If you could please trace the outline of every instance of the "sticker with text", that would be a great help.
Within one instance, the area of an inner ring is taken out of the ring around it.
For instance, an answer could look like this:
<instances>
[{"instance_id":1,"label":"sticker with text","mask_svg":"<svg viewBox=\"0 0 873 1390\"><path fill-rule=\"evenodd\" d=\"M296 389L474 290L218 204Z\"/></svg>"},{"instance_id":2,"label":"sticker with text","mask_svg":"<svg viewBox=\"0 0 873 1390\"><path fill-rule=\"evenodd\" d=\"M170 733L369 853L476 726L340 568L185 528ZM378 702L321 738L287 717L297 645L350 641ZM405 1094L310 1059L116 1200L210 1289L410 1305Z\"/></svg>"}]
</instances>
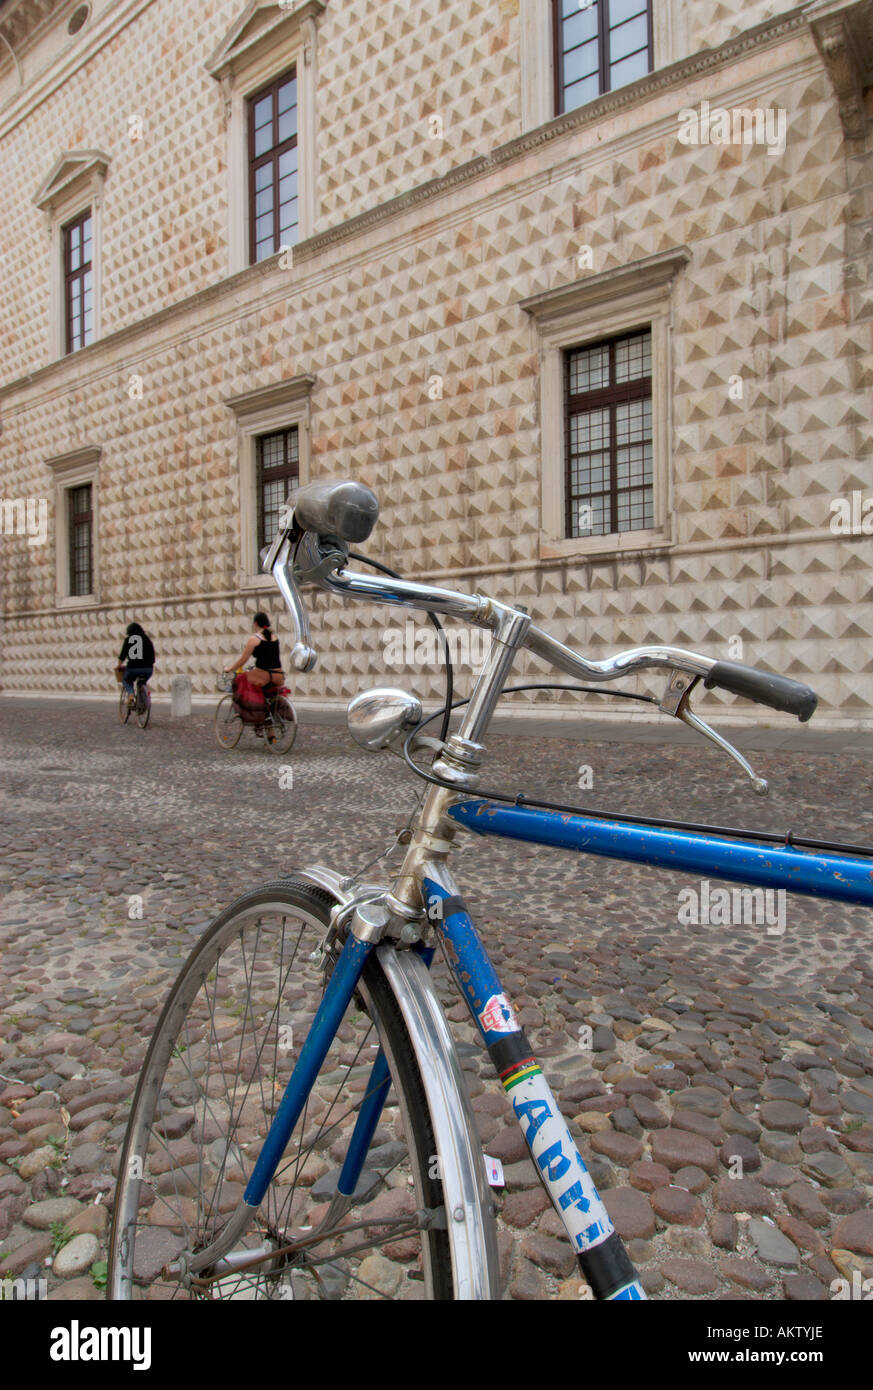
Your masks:
<instances>
[{"instance_id":1,"label":"sticker with text","mask_svg":"<svg viewBox=\"0 0 873 1390\"><path fill-rule=\"evenodd\" d=\"M484 1032L510 1033L520 1031L520 1026L510 1003L505 994L501 993L490 997L484 1009L478 1016L478 1020Z\"/></svg>"}]
</instances>

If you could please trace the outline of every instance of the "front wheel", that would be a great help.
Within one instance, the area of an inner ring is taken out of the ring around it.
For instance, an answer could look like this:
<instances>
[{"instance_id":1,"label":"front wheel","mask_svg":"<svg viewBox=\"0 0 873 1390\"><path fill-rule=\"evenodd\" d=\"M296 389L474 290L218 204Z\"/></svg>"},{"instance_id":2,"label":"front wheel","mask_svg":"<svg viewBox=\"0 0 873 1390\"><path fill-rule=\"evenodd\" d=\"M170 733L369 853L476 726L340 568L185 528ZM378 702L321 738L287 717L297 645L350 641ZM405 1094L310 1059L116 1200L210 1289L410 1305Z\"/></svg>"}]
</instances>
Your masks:
<instances>
[{"instance_id":1,"label":"front wheel","mask_svg":"<svg viewBox=\"0 0 873 1390\"><path fill-rule=\"evenodd\" d=\"M232 696L226 695L220 700L216 709L214 721L215 732L218 743L225 749L230 749L236 746L242 734L243 724L241 719L234 707Z\"/></svg>"},{"instance_id":2,"label":"front wheel","mask_svg":"<svg viewBox=\"0 0 873 1390\"><path fill-rule=\"evenodd\" d=\"M121 686L119 700L119 719L122 724L126 724L128 721L132 712L132 707L129 701L129 696L123 685Z\"/></svg>"},{"instance_id":3,"label":"front wheel","mask_svg":"<svg viewBox=\"0 0 873 1390\"><path fill-rule=\"evenodd\" d=\"M137 1086L119 1166L106 1293L112 1299L454 1299L455 1291L445 1205L434 1130L414 1049L390 985L374 952L370 958L254 1221L217 1265L179 1278L185 1258L209 1245L238 1207L324 990L323 948L333 900L325 890L290 879L249 892L214 921L188 959L163 1010ZM339 1214L331 1202L359 1110L378 1091L384 1100L355 1191Z\"/></svg>"}]
</instances>

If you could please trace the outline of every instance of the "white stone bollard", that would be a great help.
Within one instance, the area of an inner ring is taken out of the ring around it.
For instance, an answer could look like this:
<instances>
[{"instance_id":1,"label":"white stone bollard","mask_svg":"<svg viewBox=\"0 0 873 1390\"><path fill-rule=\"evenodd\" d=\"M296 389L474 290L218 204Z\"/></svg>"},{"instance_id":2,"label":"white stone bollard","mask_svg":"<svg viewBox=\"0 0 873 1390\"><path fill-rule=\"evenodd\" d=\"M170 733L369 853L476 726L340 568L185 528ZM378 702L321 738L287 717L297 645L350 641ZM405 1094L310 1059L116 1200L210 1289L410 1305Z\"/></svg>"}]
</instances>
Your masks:
<instances>
[{"instance_id":1,"label":"white stone bollard","mask_svg":"<svg viewBox=\"0 0 873 1390\"><path fill-rule=\"evenodd\" d=\"M185 675L178 675L171 678L171 716L176 717L191 715L192 707L192 682L190 677Z\"/></svg>"}]
</instances>

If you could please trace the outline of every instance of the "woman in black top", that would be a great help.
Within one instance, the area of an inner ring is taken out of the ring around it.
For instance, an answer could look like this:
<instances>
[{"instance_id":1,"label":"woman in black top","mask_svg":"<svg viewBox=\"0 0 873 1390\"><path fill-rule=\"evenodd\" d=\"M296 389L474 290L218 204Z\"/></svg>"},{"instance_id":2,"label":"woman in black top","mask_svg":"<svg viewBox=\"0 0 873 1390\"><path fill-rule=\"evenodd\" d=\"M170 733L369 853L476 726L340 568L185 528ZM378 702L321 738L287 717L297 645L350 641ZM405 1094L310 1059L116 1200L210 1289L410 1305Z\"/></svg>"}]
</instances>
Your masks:
<instances>
[{"instance_id":1,"label":"woman in black top","mask_svg":"<svg viewBox=\"0 0 873 1390\"><path fill-rule=\"evenodd\" d=\"M118 668L123 670L123 686L128 696L129 703L134 703L134 681L139 678L145 683L152 677L155 661L155 651L151 640L140 625L134 621L127 625L125 638L118 660Z\"/></svg>"},{"instance_id":2,"label":"woman in black top","mask_svg":"<svg viewBox=\"0 0 873 1390\"><path fill-rule=\"evenodd\" d=\"M265 612L257 612L253 620L254 632L247 643L241 656L235 663L224 668L225 672L241 669L250 658L254 656L254 667L248 671L248 677L251 683L263 688L266 696L277 691L284 685L284 674L281 664L278 639L273 633L268 616Z\"/></svg>"}]
</instances>

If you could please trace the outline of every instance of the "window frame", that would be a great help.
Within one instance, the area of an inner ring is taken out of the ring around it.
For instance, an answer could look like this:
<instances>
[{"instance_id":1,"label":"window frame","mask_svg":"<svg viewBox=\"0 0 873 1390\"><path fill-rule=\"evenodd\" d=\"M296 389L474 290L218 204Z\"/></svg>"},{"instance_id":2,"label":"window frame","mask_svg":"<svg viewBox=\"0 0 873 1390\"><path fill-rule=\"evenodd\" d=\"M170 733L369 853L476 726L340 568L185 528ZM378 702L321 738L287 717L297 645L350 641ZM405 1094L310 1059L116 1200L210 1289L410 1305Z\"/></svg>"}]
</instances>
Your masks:
<instances>
[{"instance_id":1,"label":"window frame","mask_svg":"<svg viewBox=\"0 0 873 1390\"><path fill-rule=\"evenodd\" d=\"M672 299L674 282L691 258L689 247L682 246L603 271L518 301L521 308L530 316L533 347L539 357L539 460L541 484L540 559L614 557L671 547L674 534L670 456L672 433ZM646 328L652 332L653 488L653 529L621 532L603 536L566 537L565 444L563 386L563 351Z\"/></svg>"},{"instance_id":2,"label":"window frame","mask_svg":"<svg viewBox=\"0 0 873 1390\"><path fill-rule=\"evenodd\" d=\"M47 352L49 361L57 361L68 355L64 230L90 211L92 222L91 272L92 276L92 342L74 350L83 351L99 342L102 335L102 255L104 184L111 161L110 156L98 150L66 151L57 159L31 201L44 216L49 273L49 306Z\"/></svg>"},{"instance_id":3,"label":"window frame","mask_svg":"<svg viewBox=\"0 0 873 1390\"><path fill-rule=\"evenodd\" d=\"M670 378L670 332L669 309L662 306L648 311L630 308L625 312L605 309L598 315L574 316L550 328L544 336L541 355L541 433L542 445L540 558L621 555L670 545L673 539L670 500L669 447L672 425ZM566 535L565 416L563 393L564 350L595 344L610 336L620 336L647 328L652 334L653 528L575 537Z\"/></svg>"},{"instance_id":4,"label":"window frame","mask_svg":"<svg viewBox=\"0 0 873 1390\"><path fill-rule=\"evenodd\" d=\"M565 460L564 485L564 540L581 539L572 535L572 510L580 499L573 499L571 488L570 424L572 415L586 410L605 409L609 411L611 423L609 447L609 490L598 495L609 497L610 529L604 533L594 532L590 534L605 537L628 535L653 528L637 527L619 528L618 441L614 412L616 406L637 401L650 401L652 406L652 435L654 435L654 403L652 393L652 373L644 377L634 377L623 383L616 382L616 346L643 332L649 333L650 353L655 348L650 328L645 327L591 342L562 347ZM571 359L574 353L595 348L608 348L610 384L572 396L570 383ZM652 503L654 509L654 446L652 442Z\"/></svg>"},{"instance_id":5,"label":"window frame","mask_svg":"<svg viewBox=\"0 0 873 1390\"><path fill-rule=\"evenodd\" d=\"M618 91L631 82L614 89L609 83L610 57L609 53L610 17L610 6L613 0L596 0L598 11L598 92L577 106L569 107L571 112L613 91ZM566 113L563 67L564 54L560 41L563 17L562 12L563 0L551 0L553 109L555 116ZM648 37L647 51L648 63L647 71L631 81L641 81L655 70L655 23L654 0L645 0Z\"/></svg>"},{"instance_id":6,"label":"window frame","mask_svg":"<svg viewBox=\"0 0 873 1390\"><path fill-rule=\"evenodd\" d=\"M90 205L60 227L61 241L63 295L63 318L64 350L66 355L91 345L95 340L95 307L94 272L95 268L94 219L93 210ZM90 236L91 252L89 262L82 261L76 271L70 268L72 251L71 234L77 228L83 229L86 222L90 223ZM77 344L73 342L72 287L77 279L81 286L81 319L82 341ZM85 341L84 308L84 287L86 275L90 277L91 303L91 332L89 340Z\"/></svg>"},{"instance_id":7,"label":"window frame","mask_svg":"<svg viewBox=\"0 0 873 1390\"><path fill-rule=\"evenodd\" d=\"M94 487L90 479L67 487L66 491L67 511L66 521L67 533L67 549L69 562L68 585L69 597L80 599L92 597L94 586ZM77 588L79 570L77 559L80 548L76 542L76 527L87 524L87 588L79 592ZM84 511L74 511L74 500L77 494L87 491L88 495L88 508Z\"/></svg>"},{"instance_id":8,"label":"window frame","mask_svg":"<svg viewBox=\"0 0 873 1390\"><path fill-rule=\"evenodd\" d=\"M245 104L247 133L248 179L248 264L253 265L274 257L283 245L295 245L300 239L300 209L301 179L299 137L300 111L300 87L297 62L256 91L246 95ZM279 161L282 154L286 153L293 148L297 153L296 172L298 184L297 199L298 206L297 235L293 242L283 242L279 223L280 213L279 188ZM256 208L257 200L256 179L257 169L272 163L273 217L273 250L266 256L257 258L256 224L257 220ZM282 142L278 143L278 94L281 87L287 85L292 79L295 83L296 97L294 108L296 113L295 134ZM272 97L272 112L273 142L268 150L259 155L255 154L255 130L254 117L255 105L268 96Z\"/></svg>"},{"instance_id":9,"label":"window frame","mask_svg":"<svg viewBox=\"0 0 873 1390\"><path fill-rule=\"evenodd\" d=\"M269 86L278 77L295 67L297 80L298 220L298 242L312 236L316 224L317 156L318 21L325 8L325 0L302 0L292 8L281 7L271 18L265 5L261 13L253 15L250 6L241 12L206 63L205 69L220 87L226 130L227 274L231 276L258 266L271 267L270 257L258 262L250 261L251 231L251 198L240 198L239 189L250 187L248 99ZM293 273L293 262L286 267Z\"/></svg>"},{"instance_id":10,"label":"window frame","mask_svg":"<svg viewBox=\"0 0 873 1390\"><path fill-rule=\"evenodd\" d=\"M45 463L54 481L56 604L60 607L86 607L98 605L100 596L100 511L99 462L102 456L102 446L86 445L70 453L46 459ZM77 595L73 593L72 576L73 564L70 510L71 502L69 494L85 485L91 486L91 588L88 594Z\"/></svg>"},{"instance_id":11,"label":"window frame","mask_svg":"<svg viewBox=\"0 0 873 1390\"><path fill-rule=\"evenodd\" d=\"M255 436L255 448L256 452L255 471L257 498L257 521L258 527L257 544L258 552L270 543L266 536L265 525L264 487L266 483L288 481L289 486L286 490L286 497L292 482L299 487L300 473L300 427L297 421L277 429ZM265 478L265 467L263 455L265 441L279 437L283 437L284 463L269 469L270 476ZM288 462L289 441L292 434L296 441L296 458L293 465Z\"/></svg>"},{"instance_id":12,"label":"window frame","mask_svg":"<svg viewBox=\"0 0 873 1390\"><path fill-rule=\"evenodd\" d=\"M239 471L239 585L242 591L275 588L273 578L260 572L260 510L258 464L258 438L296 427L298 431L298 482L301 487L310 479L311 426L310 395L316 380L312 375L302 375L271 386L257 388L242 395L224 399L224 404L235 416L235 442Z\"/></svg>"}]
</instances>

